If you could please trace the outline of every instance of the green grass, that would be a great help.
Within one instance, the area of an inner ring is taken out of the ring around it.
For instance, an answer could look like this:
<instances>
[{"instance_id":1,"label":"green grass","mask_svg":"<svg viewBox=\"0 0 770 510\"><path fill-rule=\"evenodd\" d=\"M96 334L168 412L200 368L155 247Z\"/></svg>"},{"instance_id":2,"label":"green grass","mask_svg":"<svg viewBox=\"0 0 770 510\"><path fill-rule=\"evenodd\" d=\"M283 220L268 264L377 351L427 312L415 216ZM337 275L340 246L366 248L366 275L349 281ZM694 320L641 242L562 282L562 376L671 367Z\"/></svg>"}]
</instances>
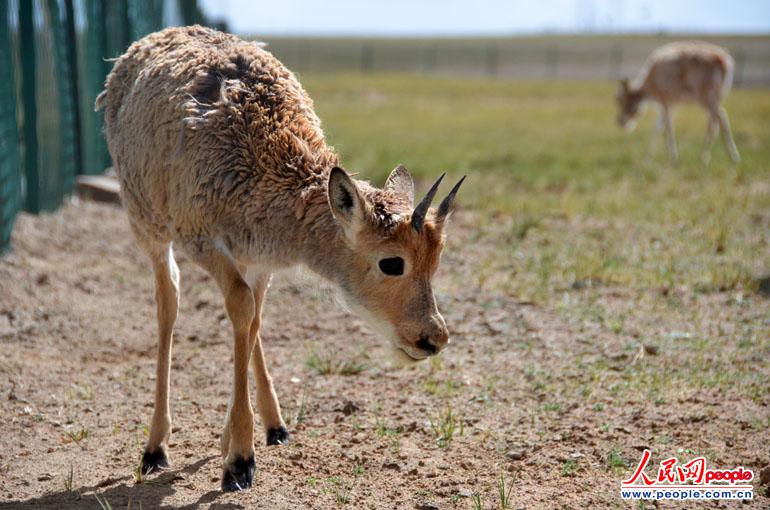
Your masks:
<instances>
[{"instance_id":1,"label":"green grass","mask_svg":"<svg viewBox=\"0 0 770 510\"><path fill-rule=\"evenodd\" d=\"M483 510L483 505L481 497L482 496L478 493L474 493L472 497L473 510Z\"/></svg>"},{"instance_id":2,"label":"green grass","mask_svg":"<svg viewBox=\"0 0 770 510\"><path fill-rule=\"evenodd\" d=\"M75 431L66 431L66 438L71 442L79 443L81 441L91 436L91 430L86 428L82 428Z\"/></svg>"},{"instance_id":3,"label":"green grass","mask_svg":"<svg viewBox=\"0 0 770 510\"><path fill-rule=\"evenodd\" d=\"M395 437L400 433L400 429L391 427L388 427L386 422L381 418L377 417L375 421L375 429L376 434L379 438L390 437Z\"/></svg>"},{"instance_id":4,"label":"green grass","mask_svg":"<svg viewBox=\"0 0 770 510\"><path fill-rule=\"evenodd\" d=\"M684 106L674 114L681 158L675 166L667 161L662 140L652 157L647 153L655 114L648 110L634 133L624 132L615 125L614 84L606 82L584 83L542 83L466 78L459 79L395 75L302 75L302 81L314 99L330 142L337 148L347 169L379 184L396 164L404 162L421 182L420 190L444 170L454 179L466 173L469 177L457 202L481 212L475 224L478 236L495 235L509 248L508 253L495 252L474 261L478 287L496 289L538 301L551 301L563 291L613 285L645 289L672 289L683 285L701 293L755 289L757 280L770 270L770 253L766 248L766 225L770 199L767 177L770 143L770 92L763 90L735 90L726 102L743 162L732 167L720 142L713 146L711 166L701 169L698 156L705 131L706 115L694 106ZM494 277L502 271L512 278Z\"/></svg>"},{"instance_id":5,"label":"green grass","mask_svg":"<svg viewBox=\"0 0 770 510\"><path fill-rule=\"evenodd\" d=\"M608 468L616 472L622 471L627 468L629 464L627 460L622 456L620 450L617 448L613 448L609 453L607 459Z\"/></svg>"},{"instance_id":6,"label":"green grass","mask_svg":"<svg viewBox=\"0 0 770 510\"><path fill-rule=\"evenodd\" d=\"M464 417L456 414L448 405L438 416L429 418L429 423L437 441L437 445L441 448L445 448L449 446L456 435L463 435L464 431Z\"/></svg>"},{"instance_id":7,"label":"green grass","mask_svg":"<svg viewBox=\"0 0 770 510\"><path fill-rule=\"evenodd\" d=\"M513 479L508 484L506 481L505 472L501 471L498 478L497 488L498 490L498 506L499 510L506 510L511 508L511 495L513 488Z\"/></svg>"},{"instance_id":8,"label":"green grass","mask_svg":"<svg viewBox=\"0 0 770 510\"><path fill-rule=\"evenodd\" d=\"M74 469L72 464L70 463L68 472L64 479L64 487L66 492L72 492L74 489Z\"/></svg>"},{"instance_id":9,"label":"green grass","mask_svg":"<svg viewBox=\"0 0 770 510\"><path fill-rule=\"evenodd\" d=\"M96 494L94 495L102 510L112 510L112 507L110 503L105 497L98 495L100 494Z\"/></svg>"},{"instance_id":10,"label":"green grass","mask_svg":"<svg viewBox=\"0 0 770 510\"><path fill-rule=\"evenodd\" d=\"M369 367L364 356L360 355L353 358L339 359L334 353L327 353L325 354L312 351L306 360L306 366L315 372L320 375L353 375L358 374L364 371Z\"/></svg>"},{"instance_id":11,"label":"green grass","mask_svg":"<svg viewBox=\"0 0 770 510\"><path fill-rule=\"evenodd\" d=\"M568 477L574 475L579 469L579 465L577 460L573 459L568 459L563 463L561 472L562 476Z\"/></svg>"},{"instance_id":12,"label":"green grass","mask_svg":"<svg viewBox=\"0 0 770 510\"><path fill-rule=\"evenodd\" d=\"M576 320L597 325L625 348L626 359L587 358L566 386L541 367L529 366L524 375L534 392L560 396L558 400L542 400L542 412L556 420L563 412L558 402L588 400L591 406L627 399L663 406L707 388L727 397L745 394L758 404L767 398L766 374L755 362L770 355L770 339L760 314L748 322L725 323L726 331L717 330L703 311L691 304L695 295L725 303L738 315L761 305L765 298L758 294L759 281L770 274L770 182L770 90L734 90L725 103L743 161L732 166L720 141L713 146L711 165L703 169L699 157L706 126L706 114L694 106L682 106L674 114L681 161L669 164L662 139L653 155L648 152L655 116L654 108L647 108L633 134L617 128L613 82L543 83L378 74L362 75L304 75L300 76L315 102L330 143L336 147L346 168L379 185L394 166L404 162L418 181L418 195L443 171L450 173L448 181L469 175L456 201L471 212L461 218L467 228L448 231L449 243L441 270L450 264L464 277L443 283L445 292L500 296L547 305ZM446 400L457 397L465 388L452 378L433 371L423 384L428 395ZM650 342L661 351L638 362L631 362L640 348ZM669 322L667 332L646 327L651 315ZM320 358L311 363L320 374L339 370ZM608 303L603 297L619 290L624 297ZM436 434L442 447L450 443L441 430ZM447 420L433 419L436 430Z\"/></svg>"}]
</instances>

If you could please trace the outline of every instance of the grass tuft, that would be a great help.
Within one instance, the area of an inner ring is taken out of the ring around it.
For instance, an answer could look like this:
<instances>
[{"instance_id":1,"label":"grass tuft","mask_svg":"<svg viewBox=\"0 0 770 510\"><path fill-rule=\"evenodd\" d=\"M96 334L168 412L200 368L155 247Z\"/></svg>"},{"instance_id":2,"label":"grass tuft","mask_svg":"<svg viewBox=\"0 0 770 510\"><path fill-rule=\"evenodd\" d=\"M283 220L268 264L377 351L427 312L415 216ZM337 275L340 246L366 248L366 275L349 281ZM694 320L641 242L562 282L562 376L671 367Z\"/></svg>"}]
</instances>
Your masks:
<instances>
[{"instance_id":1,"label":"grass tuft","mask_svg":"<svg viewBox=\"0 0 770 510\"><path fill-rule=\"evenodd\" d=\"M621 454L620 450L617 448L612 448L608 455L607 461L609 469L616 471L628 468L628 462Z\"/></svg>"},{"instance_id":2,"label":"grass tuft","mask_svg":"<svg viewBox=\"0 0 770 510\"><path fill-rule=\"evenodd\" d=\"M82 428L76 431L67 431L66 434L67 442L73 442L78 443L83 440L91 436L91 430L86 428Z\"/></svg>"},{"instance_id":3,"label":"grass tuft","mask_svg":"<svg viewBox=\"0 0 770 510\"><path fill-rule=\"evenodd\" d=\"M511 495L513 487L513 479L510 480L510 484L507 484L505 475L503 471L501 471L498 480L497 486L498 492L498 496L499 510L506 510L510 508L511 502Z\"/></svg>"},{"instance_id":4,"label":"grass tuft","mask_svg":"<svg viewBox=\"0 0 770 510\"><path fill-rule=\"evenodd\" d=\"M440 448L445 448L449 446L453 440L455 435L463 435L464 431L464 427L463 418L456 415L449 405L435 418L429 418L430 425L437 439L437 443Z\"/></svg>"},{"instance_id":5,"label":"grass tuft","mask_svg":"<svg viewBox=\"0 0 770 510\"><path fill-rule=\"evenodd\" d=\"M94 495L102 510L112 510L112 507L109 501L104 497L98 494Z\"/></svg>"},{"instance_id":6,"label":"grass tuft","mask_svg":"<svg viewBox=\"0 0 770 510\"><path fill-rule=\"evenodd\" d=\"M481 497L482 496L478 493L474 493L472 497L473 510L483 510L483 505Z\"/></svg>"},{"instance_id":7,"label":"grass tuft","mask_svg":"<svg viewBox=\"0 0 770 510\"><path fill-rule=\"evenodd\" d=\"M361 355L352 358L344 359L339 359L333 354L323 354L313 351L306 360L306 366L315 372L320 375L353 375L358 374L367 370L369 366L365 358Z\"/></svg>"},{"instance_id":8,"label":"grass tuft","mask_svg":"<svg viewBox=\"0 0 770 510\"><path fill-rule=\"evenodd\" d=\"M67 475L64 480L64 487L67 492L72 492L74 488L74 469L72 464L70 462L69 470Z\"/></svg>"}]
</instances>

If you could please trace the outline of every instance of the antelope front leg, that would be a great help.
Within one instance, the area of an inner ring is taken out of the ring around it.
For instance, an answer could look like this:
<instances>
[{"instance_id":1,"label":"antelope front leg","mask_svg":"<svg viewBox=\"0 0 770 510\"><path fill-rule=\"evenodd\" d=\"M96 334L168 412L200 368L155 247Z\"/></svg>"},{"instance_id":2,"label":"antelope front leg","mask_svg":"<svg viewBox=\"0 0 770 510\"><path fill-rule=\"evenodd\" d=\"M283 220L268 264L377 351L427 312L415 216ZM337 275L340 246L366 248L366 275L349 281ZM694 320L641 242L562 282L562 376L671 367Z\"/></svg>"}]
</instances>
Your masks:
<instances>
[{"instance_id":1,"label":"antelope front leg","mask_svg":"<svg viewBox=\"0 0 770 510\"><path fill-rule=\"evenodd\" d=\"M654 126L650 139L647 151L647 156L650 160L654 157L657 151L658 141L663 131L664 126L664 122L663 112L662 108L661 108Z\"/></svg>"},{"instance_id":2,"label":"antelope front leg","mask_svg":"<svg viewBox=\"0 0 770 510\"><path fill-rule=\"evenodd\" d=\"M225 298L226 309L232 323L234 332L234 363L232 396L222 438L222 449L224 464L221 486L224 491L242 490L251 487L255 466L255 453L253 441L254 415L249 396L248 383L248 368L252 345L250 331L255 315L255 303L252 291L243 278L230 254L223 249L212 245L197 249L195 260L211 274L217 282Z\"/></svg>"},{"instance_id":3,"label":"antelope front leg","mask_svg":"<svg viewBox=\"0 0 770 510\"><path fill-rule=\"evenodd\" d=\"M179 272L173 256L172 247L168 245L161 249L153 249L151 255L155 279L157 313L159 340L154 411L150 429L150 435L142 459L142 473L147 474L168 467L167 447L171 431L171 420L169 404L169 390L170 364L173 328L177 317L179 290Z\"/></svg>"},{"instance_id":4,"label":"antelope front leg","mask_svg":"<svg viewBox=\"0 0 770 510\"><path fill-rule=\"evenodd\" d=\"M274 388L271 377L268 372L262 348L261 337L259 331L261 323L261 307L271 278L269 274L259 274L255 276L249 275L252 286L256 307L256 311L250 332L252 345L253 345L251 358L253 371L256 380L257 396L257 406L265 431L267 445L275 445L284 444L289 441L289 435L282 417L278 400Z\"/></svg>"},{"instance_id":5,"label":"antelope front leg","mask_svg":"<svg viewBox=\"0 0 770 510\"><path fill-rule=\"evenodd\" d=\"M710 153L713 142L719 130L719 123L718 118L714 113L710 113L708 123L703 149L701 155L701 162L704 167L709 165L710 161Z\"/></svg>"},{"instance_id":6,"label":"antelope front leg","mask_svg":"<svg viewBox=\"0 0 770 510\"><path fill-rule=\"evenodd\" d=\"M726 110L720 107L717 112L717 115L720 126L723 139L725 146L733 163L738 163L740 160L740 155L733 139L732 133Z\"/></svg>"},{"instance_id":7,"label":"antelope front leg","mask_svg":"<svg viewBox=\"0 0 770 510\"><path fill-rule=\"evenodd\" d=\"M267 445L276 445L289 443L289 434L281 414L279 402L270 376L264 358L259 330L261 325L261 310L265 295L271 278L271 274L247 272L246 266L239 266L240 271L246 274L246 279L251 283L255 304L255 315L250 329L251 357L252 367L256 382L256 398L257 406L265 431ZM226 428L221 441L222 452L226 454L230 439L228 429Z\"/></svg>"},{"instance_id":8,"label":"antelope front leg","mask_svg":"<svg viewBox=\"0 0 770 510\"><path fill-rule=\"evenodd\" d=\"M671 161L678 161L678 152L670 109L666 106L662 106L662 116L664 123L664 127L668 149L669 157Z\"/></svg>"}]
</instances>

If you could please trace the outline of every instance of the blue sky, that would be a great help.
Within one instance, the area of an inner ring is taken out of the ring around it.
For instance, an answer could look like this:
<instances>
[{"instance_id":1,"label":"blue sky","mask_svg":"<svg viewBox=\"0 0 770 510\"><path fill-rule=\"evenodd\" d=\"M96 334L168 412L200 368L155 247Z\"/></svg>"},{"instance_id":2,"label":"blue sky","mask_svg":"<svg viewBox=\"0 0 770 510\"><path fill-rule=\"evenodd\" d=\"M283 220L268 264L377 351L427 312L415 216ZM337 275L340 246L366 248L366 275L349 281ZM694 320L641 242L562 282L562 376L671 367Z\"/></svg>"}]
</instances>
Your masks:
<instances>
[{"instance_id":1,"label":"blue sky","mask_svg":"<svg viewBox=\"0 0 770 510\"><path fill-rule=\"evenodd\" d=\"M310 35L455 35L511 34L547 32L620 31L676 31L718 33L770 33L770 0L542 0L538 1L516 0L480 0L470 1L448 0L270 0L199 0L205 11L214 17L227 19L231 31L242 33Z\"/></svg>"}]
</instances>

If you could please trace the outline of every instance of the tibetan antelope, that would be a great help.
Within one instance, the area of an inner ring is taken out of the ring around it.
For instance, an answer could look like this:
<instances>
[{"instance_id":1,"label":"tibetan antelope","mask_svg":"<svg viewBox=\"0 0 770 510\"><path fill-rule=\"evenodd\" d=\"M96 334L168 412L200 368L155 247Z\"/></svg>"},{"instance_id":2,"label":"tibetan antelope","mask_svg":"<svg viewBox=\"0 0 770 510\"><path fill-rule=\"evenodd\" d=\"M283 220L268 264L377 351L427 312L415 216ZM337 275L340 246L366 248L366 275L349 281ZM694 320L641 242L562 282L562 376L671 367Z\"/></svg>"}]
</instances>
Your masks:
<instances>
[{"instance_id":1,"label":"tibetan antelope","mask_svg":"<svg viewBox=\"0 0 770 510\"><path fill-rule=\"evenodd\" d=\"M617 96L620 112L617 120L622 127L633 127L632 121L640 110L641 103L648 100L658 103L660 110L660 117L653 140L654 144L662 126L664 130L670 158L674 160L678 159L678 154L671 115L671 108L678 103L696 102L706 110L709 116L706 135L701 157L703 164L709 164L711 146L720 128L725 146L733 163L739 161L739 154L732 137L727 114L721 103L730 90L733 76L733 60L726 50L714 45L703 42L675 42L656 49L649 57L634 81L630 83L626 78L621 81Z\"/></svg>"},{"instance_id":2,"label":"tibetan antelope","mask_svg":"<svg viewBox=\"0 0 770 510\"><path fill-rule=\"evenodd\" d=\"M285 443L289 438L263 354L259 330L262 304L273 270L301 264L339 287L347 302L404 356L417 360L439 353L450 342L446 324L438 310L431 284L444 243L444 231L461 179L436 209L429 208L441 178L430 189L424 199L414 206L414 183L405 167L395 167L381 190L351 177L339 165L337 153L327 144L310 98L292 73L259 45L205 27L168 28L135 42L115 63L95 106L104 109L106 138L120 180L122 197L137 244L148 254L154 269L159 337L154 413L141 467L145 473L167 466L170 431L169 386L172 334L178 310L179 274L172 249L183 251L217 281L234 331L234 363L232 396L220 444L224 463L221 486L226 491L250 488L255 468L254 417L248 389L248 368L250 362L257 382L256 401L269 445Z\"/></svg>"}]
</instances>

